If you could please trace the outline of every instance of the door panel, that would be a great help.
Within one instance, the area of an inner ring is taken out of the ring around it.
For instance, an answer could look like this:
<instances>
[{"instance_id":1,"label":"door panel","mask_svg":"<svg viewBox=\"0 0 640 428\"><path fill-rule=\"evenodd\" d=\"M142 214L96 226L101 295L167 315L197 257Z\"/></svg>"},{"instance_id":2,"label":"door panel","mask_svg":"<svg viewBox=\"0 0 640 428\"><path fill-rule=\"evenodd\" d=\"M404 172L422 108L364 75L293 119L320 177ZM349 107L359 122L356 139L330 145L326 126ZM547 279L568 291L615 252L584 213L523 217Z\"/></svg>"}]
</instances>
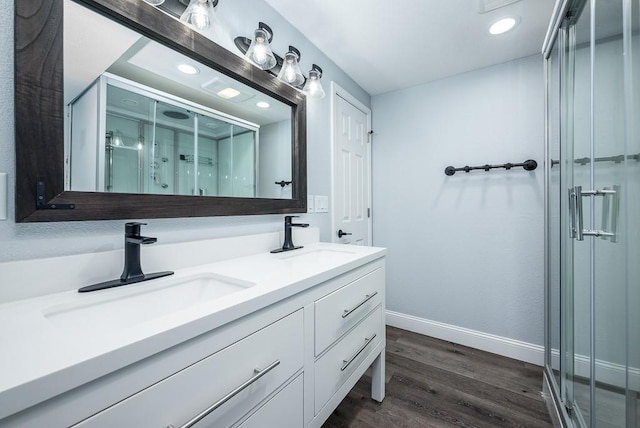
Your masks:
<instances>
[{"instance_id":1,"label":"door panel","mask_svg":"<svg viewBox=\"0 0 640 428\"><path fill-rule=\"evenodd\" d=\"M334 170L336 174L334 178L334 204L335 232L336 242L347 244L370 245L369 228L369 155L367 127L367 114L362 111L341 97L337 95L335 115L335 122L338 126L335 132L334 163ZM341 237L336 236L339 230L349 234Z\"/></svg>"}]
</instances>

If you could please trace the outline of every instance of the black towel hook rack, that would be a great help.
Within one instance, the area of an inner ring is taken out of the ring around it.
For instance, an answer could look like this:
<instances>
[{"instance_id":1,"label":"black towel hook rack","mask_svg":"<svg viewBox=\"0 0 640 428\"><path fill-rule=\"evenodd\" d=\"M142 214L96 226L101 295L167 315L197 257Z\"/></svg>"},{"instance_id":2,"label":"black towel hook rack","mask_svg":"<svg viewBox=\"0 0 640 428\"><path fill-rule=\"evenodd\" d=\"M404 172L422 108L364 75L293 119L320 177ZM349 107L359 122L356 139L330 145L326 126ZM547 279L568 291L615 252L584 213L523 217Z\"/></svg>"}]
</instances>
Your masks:
<instances>
[{"instance_id":1,"label":"black towel hook rack","mask_svg":"<svg viewBox=\"0 0 640 428\"><path fill-rule=\"evenodd\" d=\"M446 167L444 172L448 176L452 176L458 171L463 171L467 173L473 170L481 170L488 171L492 169L505 168L503 169L509 170L516 167L521 167L527 171L534 171L537 167L537 161L530 159L520 163L508 163L496 165L490 165L488 164L480 166L465 166L460 168L456 168L452 166Z\"/></svg>"}]
</instances>

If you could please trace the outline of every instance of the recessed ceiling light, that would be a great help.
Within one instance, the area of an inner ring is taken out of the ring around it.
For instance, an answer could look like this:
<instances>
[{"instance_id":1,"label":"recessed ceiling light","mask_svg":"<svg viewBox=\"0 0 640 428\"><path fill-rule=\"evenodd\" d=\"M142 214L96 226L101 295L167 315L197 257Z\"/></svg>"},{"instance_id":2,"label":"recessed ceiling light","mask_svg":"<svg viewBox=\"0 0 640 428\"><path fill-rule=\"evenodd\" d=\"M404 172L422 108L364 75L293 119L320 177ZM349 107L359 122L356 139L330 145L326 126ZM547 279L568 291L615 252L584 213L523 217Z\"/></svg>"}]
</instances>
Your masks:
<instances>
[{"instance_id":1,"label":"recessed ceiling light","mask_svg":"<svg viewBox=\"0 0 640 428\"><path fill-rule=\"evenodd\" d=\"M138 102L137 101L132 99L125 98L120 100L123 105L132 106L137 106L138 104Z\"/></svg>"},{"instance_id":2,"label":"recessed ceiling light","mask_svg":"<svg viewBox=\"0 0 640 428\"><path fill-rule=\"evenodd\" d=\"M518 21L514 18L505 18L497 21L490 26L489 32L494 35L502 34L514 28Z\"/></svg>"},{"instance_id":3,"label":"recessed ceiling light","mask_svg":"<svg viewBox=\"0 0 640 428\"><path fill-rule=\"evenodd\" d=\"M190 75L194 75L199 73L199 69L196 67L192 65L188 64L181 64L177 66L178 70L182 72L183 73Z\"/></svg>"},{"instance_id":4,"label":"recessed ceiling light","mask_svg":"<svg viewBox=\"0 0 640 428\"><path fill-rule=\"evenodd\" d=\"M225 99L230 99L235 97L239 95L241 93L235 89L229 87L222 90L217 93L217 95Z\"/></svg>"},{"instance_id":5,"label":"recessed ceiling light","mask_svg":"<svg viewBox=\"0 0 640 428\"><path fill-rule=\"evenodd\" d=\"M270 104L266 102L262 101L260 101L256 103L256 105L257 107L265 109L270 107Z\"/></svg>"}]
</instances>

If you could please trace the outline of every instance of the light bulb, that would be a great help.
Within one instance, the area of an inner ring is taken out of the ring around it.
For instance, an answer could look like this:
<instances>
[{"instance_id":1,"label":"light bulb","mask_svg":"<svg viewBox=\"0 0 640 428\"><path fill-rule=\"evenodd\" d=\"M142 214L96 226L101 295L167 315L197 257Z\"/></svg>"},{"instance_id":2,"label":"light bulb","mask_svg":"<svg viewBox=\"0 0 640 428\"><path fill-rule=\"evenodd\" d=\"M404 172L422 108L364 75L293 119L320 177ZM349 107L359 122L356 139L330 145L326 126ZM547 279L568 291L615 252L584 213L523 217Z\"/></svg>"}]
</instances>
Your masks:
<instances>
[{"instance_id":1,"label":"light bulb","mask_svg":"<svg viewBox=\"0 0 640 428\"><path fill-rule=\"evenodd\" d=\"M321 79L322 71L319 67L314 64L313 68L309 72L309 77L302 91L310 98L320 99L325 97L325 92L322 86L320 79Z\"/></svg>"},{"instance_id":2,"label":"light bulb","mask_svg":"<svg viewBox=\"0 0 640 428\"><path fill-rule=\"evenodd\" d=\"M304 82L304 77L302 73L298 64L298 60L300 56L297 50L290 46L290 50L286 53L284 58L283 65L278 75L278 79L293 86L298 86Z\"/></svg>"},{"instance_id":3,"label":"light bulb","mask_svg":"<svg viewBox=\"0 0 640 428\"><path fill-rule=\"evenodd\" d=\"M267 55L268 57L267 51L264 45L264 39L262 38L258 38L256 39L257 41L256 46L253 53L253 57L256 63L260 64L264 64L267 60Z\"/></svg>"},{"instance_id":4,"label":"light bulb","mask_svg":"<svg viewBox=\"0 0 640 428\"><path fill-rule=\"evenodd\" d=\"M154 6L158 6L164 3L165 0L143 0L146 2Z\"/></svg>"},{"instance_id":5,"label":"light bulb","mask_svg":"<svg viewBox=\"0 0 640 428\"><path fill-rule=\"evenodd\" d=\"M264 28L257 28L254 33L254 38L250 46L245 55L246 57L261 69L266 70L273 68L277 62L269 44L269 34Z\"/></svg>"},{"instance_id":6,"label":"light bulb","mask_svg":"<svg viewBox=\"0 0 640 428\"><path fill-rule=\"evenodd\" d=\"M181 16L180 20L192 26L197 30L201 31L209 27L214 12L211 0L191 0L189 5Z\"/></svg>"}]
</instances>

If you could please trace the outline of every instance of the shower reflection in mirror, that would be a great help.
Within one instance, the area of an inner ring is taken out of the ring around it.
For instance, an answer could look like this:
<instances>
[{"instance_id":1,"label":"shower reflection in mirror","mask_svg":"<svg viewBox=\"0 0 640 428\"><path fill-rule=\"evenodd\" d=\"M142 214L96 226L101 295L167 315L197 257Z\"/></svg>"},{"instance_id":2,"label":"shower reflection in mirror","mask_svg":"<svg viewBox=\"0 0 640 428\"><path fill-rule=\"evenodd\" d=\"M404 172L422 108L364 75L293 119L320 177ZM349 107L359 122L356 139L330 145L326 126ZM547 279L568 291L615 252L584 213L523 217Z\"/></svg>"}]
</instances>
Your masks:
<instances>
[{"instance_id":1,"label":"shower reflection in mirror","mask_svg":"<svg viewBox=\"0 0 640 428\"><path fill-rule=\"evenodd\" d=\"M105 73L98 81L70 105L71 127L69 187L73 190L182 195L257 197L260 125L219 112L204 106L199 106L131 81ZM97 144L89 144L84 137L97 127L102 138ZM267 138L274 133L266 132ZM96 117L96 109L100 112Z\"/></svg>"}]
</instances>

